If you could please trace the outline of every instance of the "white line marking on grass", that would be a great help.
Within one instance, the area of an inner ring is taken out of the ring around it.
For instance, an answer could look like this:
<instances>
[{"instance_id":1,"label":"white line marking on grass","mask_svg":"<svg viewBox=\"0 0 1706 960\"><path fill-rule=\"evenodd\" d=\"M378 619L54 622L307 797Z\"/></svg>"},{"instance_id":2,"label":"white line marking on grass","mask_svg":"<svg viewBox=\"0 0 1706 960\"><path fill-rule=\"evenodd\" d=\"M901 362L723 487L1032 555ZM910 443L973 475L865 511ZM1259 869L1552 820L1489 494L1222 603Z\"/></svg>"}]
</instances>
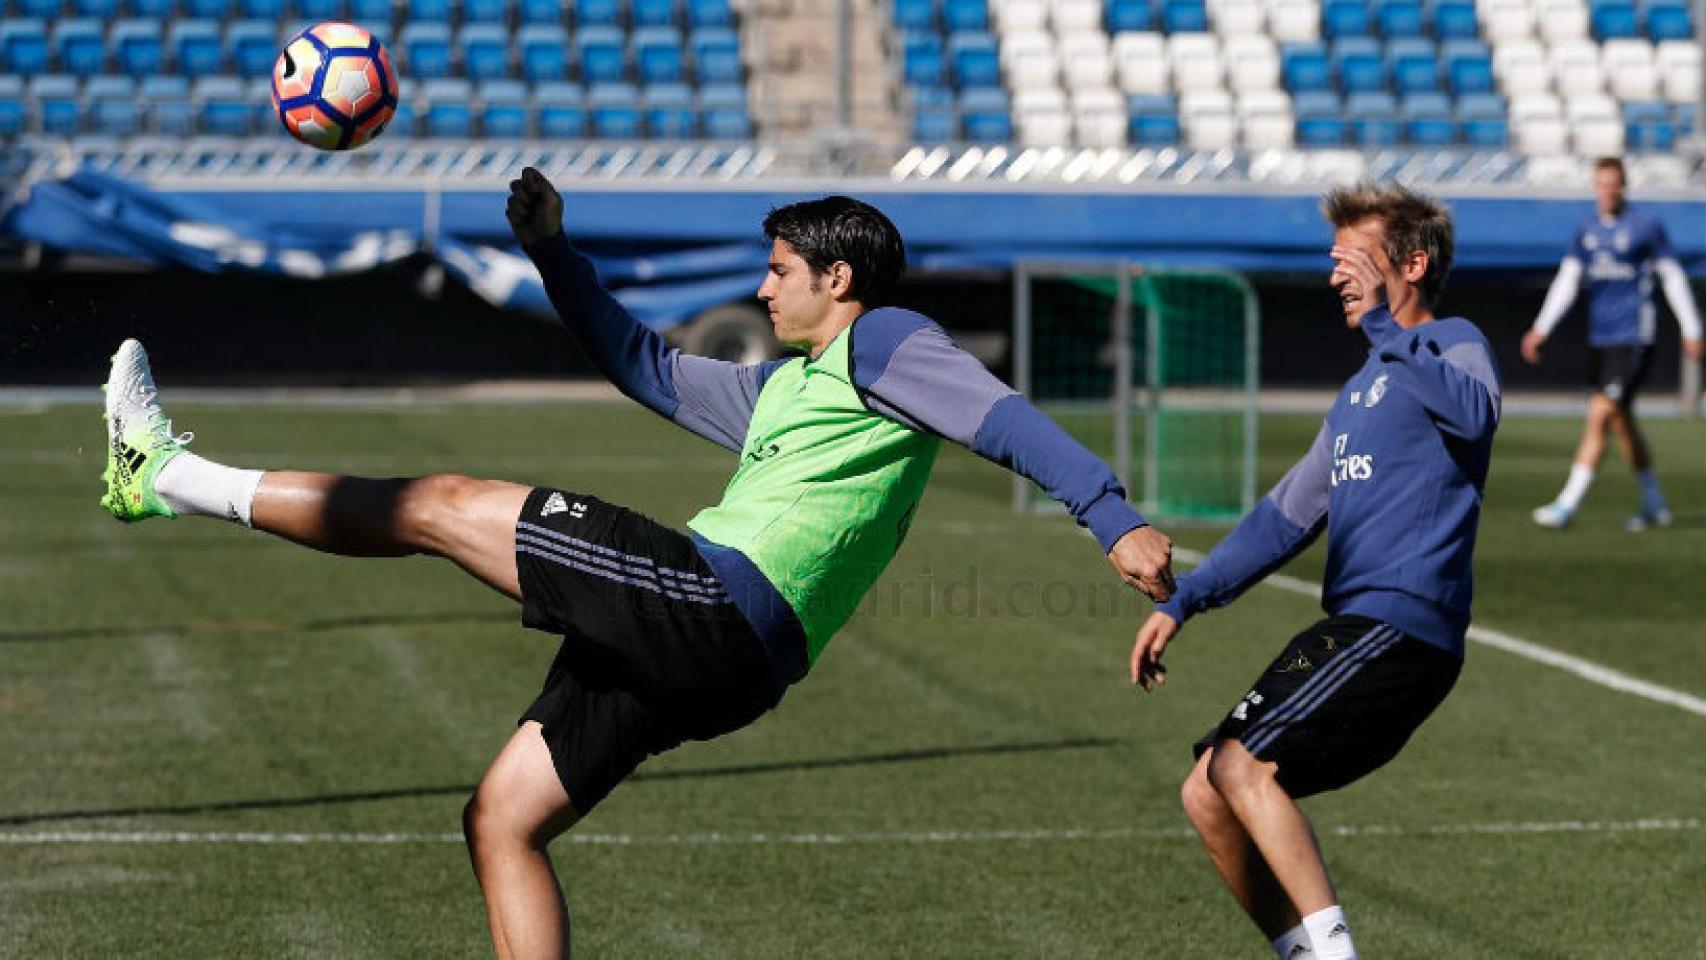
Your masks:
<instances>
[{"instance_id":1,"label":"white line marking on grass","mask_svg":"<svg viewBox=\"0 0 1706 960\"><path fill-rule=\"evenodd\" d=\"M568 834L565 843L594 846L814 846L976 844L1099 841L1195 840L1196 834L1188 828L1127 828L1094 829L958 830L870 832L783 833ZM358 845L463 844L461 833L190 832L186 831L51 831L43 832L0 832L0 845L108 844L115 845L177 844L212 845ZM1403 838L1445 836L1533 836L1540 835L1693 832L1706 829L1706 820L1695 818L1646 818L1616 821L1519 821L1409 825L1386 824L1327 826L1325 833L1342 838Z\"/></svg>"}]
</instances>

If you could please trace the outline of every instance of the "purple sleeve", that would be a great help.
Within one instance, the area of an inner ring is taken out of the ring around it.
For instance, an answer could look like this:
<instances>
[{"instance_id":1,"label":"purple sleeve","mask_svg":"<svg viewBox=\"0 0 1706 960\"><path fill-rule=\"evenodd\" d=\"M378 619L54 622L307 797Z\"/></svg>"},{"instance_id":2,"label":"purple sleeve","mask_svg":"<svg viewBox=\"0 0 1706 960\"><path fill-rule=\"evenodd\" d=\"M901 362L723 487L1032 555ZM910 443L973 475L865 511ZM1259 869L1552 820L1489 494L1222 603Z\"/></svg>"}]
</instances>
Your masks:
<instances>
[{"instance_id":1,"label":"purple sleeve","mask_svg":"<svg viewBox=\"0 0 1706 960\"><path fill-rule=\"evenodd\" d=\"M1457 327L1443 327L1445 323L1468 325L1466 320L1435 321L1442 324L1439 331L1432 330L1433 324L1410 330L1401 329L1384 304L1364 315L1360 327L1384 360L1398 363L1412 375L1400 382L1414 395L1445 433L1472 442L1490 436L1499 424L1501 401L1499 381L1490 350L1479 336L1449 338Z\"/></svg>"},{"instance_id":2,"label":"purple sleeve","mask_svg":"<svg viewBox=\"0 0 1706 960\"><path fill-rule=\"evenodd\" d=\"M915 312L885 307L865 315L855 323L849 363L855 386L870 409L912 427L942 436L1037 483L1094 534L1106 552L1128 531L1147 523L1125 500L1125 492L1110 468L1022 396L992 375L976 358L957 347L940 327Z\"/></svg>"}]
</instances>

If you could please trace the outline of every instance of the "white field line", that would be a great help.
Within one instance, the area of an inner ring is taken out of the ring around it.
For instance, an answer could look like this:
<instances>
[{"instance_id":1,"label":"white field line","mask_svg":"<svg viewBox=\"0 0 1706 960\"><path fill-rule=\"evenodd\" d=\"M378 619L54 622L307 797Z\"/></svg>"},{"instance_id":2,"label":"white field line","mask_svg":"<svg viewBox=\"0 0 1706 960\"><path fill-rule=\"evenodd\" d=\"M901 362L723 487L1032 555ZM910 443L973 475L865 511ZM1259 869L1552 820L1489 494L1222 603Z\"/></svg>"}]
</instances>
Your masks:
<instances>
[{"instance_id":1,"label":"white field line","mask_svg":"<svg viewBox=\"0 0 1706 960\"><path fill-rule=\"evenodd\" d=\"M1127 828L1092 829L962 830L811 833L783 833L569 834L563 839L569 844L593 846L820 846L978 844L1194 840L1196 835L1187 828ZM184 845L400 845L464 843L461 833L198 832L180 831L46 831L38 832L0 832L0 845L104 844L109 845L179 844ZM1349 825L1322 828L1327 835L1344 838L1419 838L1445 836L1532 836L1569 834L1676 833L1706 830L1706 819L1647 818L1616 821L1506 821L1407 825L1391 824Z\"/></svg>"},{"instance_id":2,"label":"white field line","mask_svg":"<svg viewBox=\"0 0 1706 960\"><path fill-rule=\"evenodd\" d=\"M1467 631L1467 639L1540 663L1563 670L1591 683L1675 707L1706 718L1706 698L1643 680L1601 664L1497 631L1473 625ZM1322 590L1318 584L1281 574L1272 574L1263 581L1266 585L1319 600ZM1174 557L1194 565L1202 562L1204 555L1195 551L1175 547Z\"/></svg>"}]
</instances>

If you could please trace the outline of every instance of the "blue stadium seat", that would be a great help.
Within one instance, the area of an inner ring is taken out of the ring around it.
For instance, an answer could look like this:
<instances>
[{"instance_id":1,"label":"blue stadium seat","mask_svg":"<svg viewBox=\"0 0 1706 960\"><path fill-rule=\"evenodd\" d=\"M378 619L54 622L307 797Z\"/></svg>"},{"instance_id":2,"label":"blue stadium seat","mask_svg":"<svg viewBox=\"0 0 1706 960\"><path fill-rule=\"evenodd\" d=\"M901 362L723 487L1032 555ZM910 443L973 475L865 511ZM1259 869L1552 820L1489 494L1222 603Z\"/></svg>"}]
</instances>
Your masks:
<instances>
[{"instance_id":1,"label":"blue stadium seat","mask_svg":"<svg viewBox=\"0 0 1706 960\"><path fill-rule=\"evenodd\" d=\"M355 21L364 25L368 23L383 22L389 24L395 11L395 5L393 0L350 0L350 15Z\"/></svg>"},{"instance_id":2,"label":"blue stadium seat","mask_svg":"<svg viewBox=\"0 0 1706 960\"><path fill-rule=\"evenodd\" d=\"M1675 129L1668 106L1663 101L1631 101L1623 104L1622 113L1626 128L1626 143L1629 150L1638 152L1653 151L1669 151L1675 144Z\"/></svg>"},{"instance_id":3,"label":"blue stadium seat","mask_svg":"<svg viewBox=\"0 0 1706 960\"><path fill-rule=\"evenodd\" d=\"M1298 145L1306 147L1338 147L1344 145L1346 138L1346 124L1343 104L1337 94L1327 90L1313 90L1297 93L1293 98L1293 106L1296 118L1296 138Z\"/></svg>"},{"instance_id":4,"label":"blue stadium seat","mask_svg":"<svg viewBox=\"0 0 1706 960\"><path fill-rule=\"evenodd\" d=\"M1155 11L1148 0L1107 0L1104 9L1104 21L1108 33L1148 31L1154 29Z\"/></svg>"},{"instance_id":5,"label":"blue stadium seat","mask_svg":"<svg viewBox=\"0 0 1706 960\"><path fill-rule=\"evenodd\" d=\"M944 0L943 13L946 30L950 33L966 31L987 31L989 27L989 14L986 0Z\"/></svg>"},{"instance_id":6,"label":"blue stadium seat","mask_svg":"<svg viewBox=\"0 0 1706 960\"><path fill-rule=\"evenodd\" d=\"M504 78L509 72L509 33L503 25L490 23L471 23L462 27L458 35L460 54L465 75L475 80Z\"/></svg>"},{"instance_id":7,"label":"blue stadium seat","mask_svg":"<svg viewBox=\"0 0 1706 960\"><path fill-rule=\"evenodd\" d=\"M963 32L950 35L948 42L948 57L957 85L962 88L992 86L998 88L1001 84L997 41L993 35L985 32Z\"/></svg>"},{"instance_id":8,"label":"blue stadium seat","mask_svg":"<svg viewBox=\"0 0 1706 960\"><path fill-rule=\"evenodd\" d=\"M482 135L489 138L522 139L528 135L527 85L520 81L503 79L485 81L480 84L478 98L481 106L479 124Z\"/></svg>"},{"instance_id":9,"label":"blue stadium seat","mask_svg":"<svg viewBox=\"0 0 1706 960\"><path fill-rule=\"evenodd\" d=\"M1594 37L1599 40L1618 38L1632 38L1639 35L1636 9L1631 0L1594 0L1590 4L1590 21Z\"/></svg>"},{"instance_id":10,"label":"blue stadium seat","mask_svg":"<svg viewBox=\"0 0 1706 960\"><path fill-rule=\"evenodd\" d=\"M630 12L634 28L639 29L649 27L677 27L680 21L679 10L679 0L630 0Z\"/></svg>"},{"instance_id":11,"label":"blue stadium seat","mask_svg":"<svg viewBox=\"0 0 1706 960\"><path fill-rule=\"evenodd\" d=\"M1346 111L1359 144L1370 147L1389 146L1400 142L1402 130L1398 118L1396 101L1390 93L1382 91L1364 91L1349 94L1346 103Z\"/></svg>"},{"instance_id":12,"label":"blue stadium seat","mask_svg":"<svg viewBox=\"0 0 1706 960\"><path fill-rule=\"evenodd\" d=\"M227 28L225 42L227 56L239 75L251 78L269 76L274 65L280 46L275 25L268 21L236 21Z\"/></svg>"},{"instance_id":13,"label":"blue stadium seat","mask_svg":"<svg viewBox=\"0 0 1706 960\"><path fill-rule=\"evenodd\" d=\"M346 17L343 0L296 0L295 9L296 15L305 20L320 22L327 21L342 21Z\"/></svg>"},{"instance_id":14,"label":"blue stadium seat","mask_svg":"<svg viewBox=\"0 0 1706 960\"><path fill-rule=\"evenodd\" d=\"M1369 11L1363 0L1326 0L1323 11L1323 34L1329 38L1334 38L1367 35L1370 31Z\"/></svg>"},{"instance_id":15,"label":"blue stadium seat","mask_svg":"<svg viewBox=\"0 0 1706 960\"><path fill-rule=\"evenodd\" d=\"M921 86L935 86L943 81L945 58L940 35L932 31L908 33L902 36L903 68L903 79L909 84Z\"/></svg>"},{"instance_id":16,"label":"blue stadium seat","mask_svg":"<svg viewBox=\"0 0 1706 960\"><path fill-rule=\"evenodd\" d=\"M384 135L388 140L405 139L412 139L420 134L420 112L414 100L400 98L392 118L384 130ZM409 89L406 83L404 87L405 93Z\"/></svg>"},{"instance_id":17,"label":"blue stadium seat","mask_svg":"<svg viewBox=\"0 0 1706 960\"><path fill-rule=\"evenodd\" d=\"M744 87L736 83L719 83L702 87L697 95L704 136L713 139L734 140L751 138L752 126L748 112Z\"/></svg>"},{"instance_id":18,"label":"blue stadium seat","mask_svg":"<svg viewBox=\"0 0 1706 960\"><path fill-rule=\"evenodd\" d=\"M1493 91L1493 80L1491 54L1487 45L1477 40L1467 39L1457 39L1446 42L1442 47L1441 54L1451 90L1459 96L1470 93L1486 93Z\"/></svg>"},{"instance_id":19,"label":"blue stadium seat","mask_svg":"<svg viewBox=\"0 0 1706 960\"><path fill-rule=\"evenodd\" d=\"M244 19L267 19L277 21L285 16L286 0L239 0L238 15ZM133 7L137 0L131 0Z\"/></svg>"},{"instance_id":20,"label":"blue stadium seat","mask_svg":"<svg viewBox=\"0 0 1706 960\"><path fill-rule=\"evenodd\" d=\"M252 117L252 131L258 135L273 136L288 135L271 100L271 77L247 79L246 99L249 104Z\"/></svg>"},{"instance_id":21,"label":"blue stadium seat","mask_svg":"<svg viewBox=\"0 0 1706 960\"><path fill-rule=\"evenodd\" d=\"M979 87L960 91L959 107L963 137L969 141L983 143L1000 143L1012 141L1013 131L1009 100L1006 92L998 87Z\"/></svg>"},{"instance_id":22,"label":"blue stadium seat","mask_svg":"<svg viewBox=\"0 0 1706 960\"><path fill-rule=\"evenodd\" d=\"M1128 138L1133 146L1164 146L1179 143L1181 130L1177 114L1177 101L1172 95L1143 95L1132 95L1127 98Z\"/></svg>"},{"instance_id":23,"label":"blue stadium seat","mask_svg":"<svg viewBox=\"0 0 1706 960\"><path fill-rule=\"evenodd\" d=\"M595 26L582 28L575 38L583 80L590 84L617 82L627 76L627 64L624 34L619 28L606 26Z\"/></svg>"},{"instance_id":24,"label":"blue stadium seat","mask_svg":"<svg viewBox=\"0 0 1706 960\"><path fill-rule=\"evenodd\" d=\"M31 18L27 19L0 19L0 72L31 76L44 72L49 61L49 51L46 27L42 20Z\"/></svg>"},{"instance_id":25,"label":"blue stadium seat","mask_svg":"<svg viewBox=\"0 0 1706 960\"><path fill-rule=\"evenodd\" d=\"M689 41L693 57L695 74L700 83L738 83L742 81L739 36L733 29L724 27L707 27L694 30Z\"/></svg>"},{"instance_id":26,"label":"blue stadium seat","mask_svg":"<svg viewBox=\"0 0 1706 960\"><path fill-rule=\"evenodd\" d=\"M177 71L192 78L215 75L223 69L224 53L217 22L210 20L178 20L173 23L167 34L167 44Z\"/></svg>"},{"instance_id":27,"label":"blue stadium seat","mask_svg":"<svg viewBox=\"0 0 1706 960\"><path fill-rule=\"evenodd\" d=\"M1435 0L1431 8L1431 19L1435 36L1442 41L1453 39L1476 39L1479 35L1478 21L1472 0Z\"/></svg>"},{"instance_id":28,"label":"blue stadium seat","mask_svg":"<svg viewBox=\"0 0 1706 960\"><path fill-rule=\"evenodd\" d=\"M364 20L357 20L356 25L366 31L379 42L381 46L388 50L394 59L397 55L389 20L372 21Z\"/></svg>"},{"instance_id":29,"label":"blue stadium seat","mask_svg":"<svg viewBox=\"0 0 1706 960\"><path fill-rule=\"evenodd\" d=\"M403 69L411 75L425 79L446 77L450 71L450 29L445 23L410 22L401 30L399 47L404 59Z\"/></svg>"},{"instance_id":30,"label":"blue stadium seat","mask_svg":"<svg viewBox=\"0 0 1706 960\"><path fill-rule=\"evenodd\" d=\"M139 78L143 78L162 72L164 60L164 49L161 38L161 26L158 20L147 19L143 20L120 20L112 29L110 41L119 69L123 72Z\"/></svg>"},{"instance_id":31,"label":"blue stadium seat","mask_svg":"<svg viewBox=\"0 0 1706 960\"><path fill-rule=\"evenodd\" d=\"M253 116L243 82L235 77L215 76L198 79L192 84L191 99L196 108L197 124L201 132L219 136L245 136L251 131Z\"/></svg>"},{"instance_id":32,"label":"blue stadium seat","mask_svg":"<svg viewBox=\"0 0 1706 960\"><path fill-rule=\"evenodd\" d=\"M17 10L22 17L51 19L56 18L61 14L63 6L62 0L16 0Z\"/></svg>"},{"instance_id":33,"label":"blue stadium seat","mask_svg":"<svg viewBox=\"0 0 1706 960\"><path fill-rule=\"evenodd\" d=\"M692 28L719 27L731 27L734 22L733 15L728 0L687 0L688 23Z\"/></svg>"},{"instance_id":34,"label":"blue stadium seat","mask_svg":"<svg viewBox=\"0 0 1706 960\"><path fill-rule=\"evenodd\" d=\"M66 73L84 77L102 73L106 57L102 26L98 20L78 18L58 20L53 29L53 46L58 56L61 70Z\"/></svg>"},{"instance_id":35,"label":"blue stadium seat","mask_svg":"<svg viewBox=\"0 0 1706 960\"><path fill-rule=\"evenodd\" d=\"M582 27L592 26L615 27L620 26L621 5L619 0L575 0L574 7L576 24Z\"/></svg>"},{"instance_id":36,"label":"blue stadium seat","mask_svg":"<svg viewBox=\"0 0 1706 960\"><path fill-rule=\"evenodd\" d=\"M1375 15L1381 36L1389 39L1403 37L1418 37L1424 34L1423 12L1419 0L1379 0Z\"/></svg>"},{"instance_id":37,"label":"blue stadium seat","mask_svg":"<svg viewBox=\"0 0 1706 960\"><path fill-rule=\"evenodd\" d=\"M561 0L518 0L519 18L522 24L559 25L564 24L564 7Z\"/></svg>"},{"instance_id":38,"label":"blue stadium seat","mask_svg":"<svg viewBox=\"0 0 1706 960\"><path fill-rule=\"evenodd\" d=\"M633 33L633 45L636 68L642 82L648 84L671 83L680 82L684 75L684 50L680 34L672 27L655 26L639 28Z\"/></svg>"},{"instance_id":39,"label":"blue stadium seat","mask_svg":"<svg viewBox=\"0 0 1706 960\"><path fill-rule=\"evenodd\" d=\"M1695 103L1679 103L1674 105L1674 124L1677 137L1681 138L1691 136L1695 130L1696 116Z\"/></svg>"},{"instance_id":40,"label":"blue stadium seat","mask_svg":"<svg viewBox=\"0 0 1706 960\"><path fill-rule=\"evenodd\" d=\"M118 14L120 5L119 0L75 0L73 7L75 16L109 20L115 18Z\"/></svg>"},{"instance_id":41,"label":"blue stadium seat","mask_svg":"<svg viewBox=\"0 0 1706 960\"><path fill-rule=\"evenodd\" d=\"M472 86L467 80L450 78L432 78L422 84L424 135L429 138L444 139L466 139L472 134Z\"/></svg>"},{"instance_id":42,"label":"blue stadium seat","mask_svg":"<svg viewBox=\"0 0 1706 960\"><path fill-rule=\"evenodd\" d=\"M522 76L533 82L562 80L566 77L569 60L569 40L567 31L559 25L531 24L522 27L517 34L517 44L520 52Z\"/></svg>"},{"instance_id":43,"label":"blue stadium seat","mask_svg":"<svg viewBox=\"0 0 1706 960\"><path fill-rule=\"evenodd\" d=\"M658 139L691 139L698 136L698 120L692 91L686 84L677 82L651 84L643 92L644 126L649 136Z\"/></svg>"},{"instance_id":44,"label":"blue stadium seat","mask_svg":"<svg viewBox=\"0 0 1706 960\"><path fill-rule=\"evenodd\" d=\"M1332 49L1332 59L1342 88L1346 94L1386 90L1386 69L1384 59L1378 42L1369 37L1347 36L1334 41Z\"/></svg>"},{"instance_id":45,"label":"blue stadium seat","mask_svg":"<svg viewBox=\"0 0 1706 960\"><path fill-rule=\"evenodd\" d=\"M587 104L593 136L606 139L635 139L643 134L643 118L638 90L634 85L623 82L595 83L588 88Z\"/></svg>"},{"instance_id":46,"label":"blue stadium seat","mask_svg":"<svg viewBox=\"0 0 1706 960\"><path fill-rule=\"evenodd\" d=\"M1389 41L1387 48L1388 66L1396 89L1400 94L1438 90L1439 66L1433 41L1419 37L1400 37Z\"/></svg>"},{"instance_id":47,"label":"blue stadium seat","mask_svg":"<svg viewBox=\"0 0 1706 960\"><path fill-rule=\"evenodd\" d=\"M158 75L142 78L140 85L140 98L147 112L149 128L152 132L162 135L178 137L190 135L193 131L193 109L190 102L188 78L177 75Z\"/></svg>"},{"instance_id":48,"label":"blue stadium seat","mask_svg":"<svg viewBox=\"0 0 1706 960\"><path fill-rule=\"evenodd\" d=\"M914 139L923 142L940 142L959 140L959 122L954 92L944 87L914 87L911 91Z\"/></svg>"},{"instance_id":49,"label":"blue stadium seat","mask_svg":"<svg viewBox=\"0 0 1706 960\"><path fill-rule=\"evenodd\" d=\"M935 0L892 0L892 26L901 32L916 31L933 31L937 29Z\"/></svg>"},{"instance_id":50,"label":"blue stadium seat","mask_svg":"<svg viewBox=\"0 0 1706 960\"><path fill-rule=\"evenodd\" d=\"M464 23L489 23L502 24L506 22L508 11L508 0L463 0L462 11Z\"/></svg>"},{"instance_id":51,"label":"blue stadium seat","mask_svg":"<svg viewBox=\"0 0 1706 960\"><path fill-rule=\"evenodd\" d=\"M1649 38L1656 42L1667 40L1687 40L1693 38L1694 32L1689 9L1684 0L1649 0L1644 9Z\"/></svg>"},{"instance_id":52,"label":"blue stadium seat","mask_svg":"<svg viewBox=\"0 0 1706 960\"><path fill-rule=\"evenodd\" d=\"M89 104L91 128L95 133L114 136L129 136L139 131L142 117L137 98L137 84L133 78L122 76L100 76L89 79L84 94Z\"/></svg>"},{"instance_id":53,"label":"blue stadium seat","mask_svg":"<svg viewBox=\"0 0 1706 960\"><path fill-rule=\"evenodd\" d=\"M23 133L27 122L27 116L23 77L0 74L0 137L12 137Z\"/></svg>"},{"instance_id":54,"label":"blue stadium seat","mask_svg":"<svg viewBox=\"0 0 1706 960\"><path fill-rule=\"evenodd\" d=\"M1453 116L1451 101L1445 94L1431 91L1409 93L1404 97L1400 106L1400 115L1404 121L1406 138L1412 145L1436 147L1448 146L1458 140L1457 124Z\"/></svg>"},{"instance_id":55,"label":"blue stadium seat","mask_svg":"<svg viewBox=\"0 0 1706 960\"><path fill-rule=\"evenodd\" d=\"M1461 124L1465 141L1472 146L1493 149L1502 149L1509 144L1509 128L1504 99L1498 95L1490 92L1466 94L1459 98L1457 104L1457 117Z\"/></svg>"},{"instance_id":56,"label":"blue stadium seat","mask_svg":"<svg viewBox=\"0 0 1706 960\"><path fill-rule=\"evenodd\" d=\"M452 12L452 0L407 0L408 18L409 23L446 23L450 21Z\"/></svg>"},{"instance_id":57,"label":"blue stadium seat","mask_svg":"<svg viewBox=\"0 0 1706 960\"><path fill-rule=\"evenodd\" d=\"M1321 43L1287 43L1281 47L1282 73L1285 88L1293 93L1330 89L1331 72L1326 49Z\"/></svg>"},{"instance_id":58,"label":"blue stadium seat","mask_svg":"<svg viewBox=\"0 0 1706 960\"><path fill-rule=\"evenodd\" d=\"M73 136L80 132L83 124L83 114L78 88L78 77L60 74L34 76L28 83L28 99L36 104L38 127L41 133L62 136Z\"/></svg>"},{"instance_id":59,"label":"blue stadium seat","mask_svg":"<svg viewBox=\"0 0 1706 960\"><path fill-rule=\"evenodd\" d=\"M1204 32L1208 30L1209 24L1206 7L1201 0L1165 0L1162 11L1163 28L1169 33L1188 32Z\"/></svg>"},{"instance_id":60,"label":"blue stadium seat","mask_svg":"<svg viewBox=\"0 0 1706 960\"><path fill-rule=\"evenodd\" d=\"M548 139L576 139L586 136L586 115L582 90L577 84L558 81L537 84L533 89L533 106L536 119L537 136Z\"/></svg>"},{"instance_id":61,"label":"blue stadium seat","mask_svg":"<svg viewBox=\"0 0 1706 960\"><path fill-rule=\"evenodd\" d=\"M234 12L234 0L184 0L183 15L190 18L197 19L223 20L231 16Z\"/></svg>"}]
</instances>

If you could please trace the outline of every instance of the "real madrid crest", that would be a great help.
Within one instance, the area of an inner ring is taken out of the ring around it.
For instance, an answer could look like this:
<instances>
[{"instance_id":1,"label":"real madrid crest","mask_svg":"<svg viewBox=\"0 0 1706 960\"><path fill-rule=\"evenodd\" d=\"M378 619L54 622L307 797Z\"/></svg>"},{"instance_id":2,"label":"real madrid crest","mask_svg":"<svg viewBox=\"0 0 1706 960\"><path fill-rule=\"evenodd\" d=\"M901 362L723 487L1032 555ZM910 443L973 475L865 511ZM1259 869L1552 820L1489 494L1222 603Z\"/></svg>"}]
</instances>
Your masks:
<instances>
[{"instance_id":1,"label":"real madrid crest","mask_svg":"<svg viewBox=\"0 0 1706 960\"><path fill-rule=\"evenodd\" d=\"M1382 374L1375 379L1366 392L1365 406L1370 408L1376 405L1386 393L1388 378L1387 374Z\"/></svg>"}]
</instances>

